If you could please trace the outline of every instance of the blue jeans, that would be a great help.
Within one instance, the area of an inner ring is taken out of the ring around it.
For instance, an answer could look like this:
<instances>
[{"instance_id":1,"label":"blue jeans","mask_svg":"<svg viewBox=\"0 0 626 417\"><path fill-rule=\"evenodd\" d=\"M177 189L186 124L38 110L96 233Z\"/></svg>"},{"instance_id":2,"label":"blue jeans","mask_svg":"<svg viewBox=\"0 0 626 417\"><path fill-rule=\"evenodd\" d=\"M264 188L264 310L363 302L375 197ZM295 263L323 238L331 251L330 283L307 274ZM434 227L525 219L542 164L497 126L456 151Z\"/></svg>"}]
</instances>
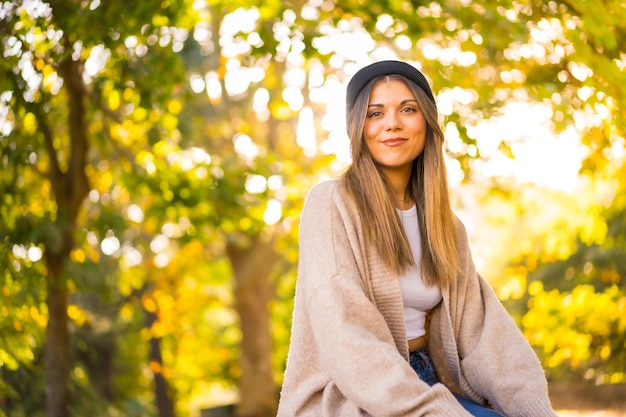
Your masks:
<instances>
[{"instance_id":1,"label":"blue jeans","mask_svg":"<svg viewBox=\"0 0 626 417\"><path fill-rule=\"evenodd\" d=\"M422 380L431 386L438 382L435 370L431 360L423 348L410 353L410 364L411 366ZM502 415L491 409L478 404L470 400L456 394L454 394L455 397L464 408L475 417L502 417Z\"/></svg>"}]
</instances>

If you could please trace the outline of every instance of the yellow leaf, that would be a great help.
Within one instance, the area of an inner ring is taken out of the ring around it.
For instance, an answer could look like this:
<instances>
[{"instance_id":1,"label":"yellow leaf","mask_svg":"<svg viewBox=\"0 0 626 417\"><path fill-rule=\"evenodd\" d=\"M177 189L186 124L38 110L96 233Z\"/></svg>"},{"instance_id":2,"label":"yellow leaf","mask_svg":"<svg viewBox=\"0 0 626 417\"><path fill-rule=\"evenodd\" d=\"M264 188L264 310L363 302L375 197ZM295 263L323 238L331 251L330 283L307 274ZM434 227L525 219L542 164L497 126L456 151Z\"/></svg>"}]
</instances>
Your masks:
<instances>
[{"instance_id":1,"label":"yellow leaf","mask_svg":"<svg viewBox=\"0 0 626 417\"><path fill-rule=\"evenodd\" d=\"M165 16L160 15L156 15L152 17L152 22L154 26L158 27L167 25L169 21L167 17Z\"/></svg>"},{"instance_id":2,"label":"yellow leaf","mask_svg":"<svg viewBox=\"0 0 626 417\"><path fill-rule=\"evenodd\" d=\"M84 381L86 380L86 375L83 369L79 367L75 367L73 370L73 373L75 377L79 380Z\"/></svg>"},{"instance_id":3,"label":"yellow leaf","mask_svg":"<svg viewBox=\"0 0 626 417\"><path fill-rule=\"evenodd\" d=\"M288 105L284 102L280 101L272 101L269 106L271 113L273 117L279 120L286 120L290 118L292 114L292 112Z\"/></svg>"},{"instance_id":4,"label":"yellow leaf","mask_svg":"<svg viewBox=\"0 0 626 417\"><path fill-rule=\"evenodd\" d=\"M85 257L85 252L81 249L75 249L71 252L70 256L72 261L76 263L81 263L85 262L86 256Z\"/></svg>"},{"instance_id":5,"label":"yellow leaf","mask_svg":"<svg viewBox=\"0 0 626 417\"><path fill-rule=\"evenodd\" d=\"M33 134L36 131L37 127L37 122L36 118L33 113L28 112L24 117L23 116L22 122L25 133L29 134Z\"/></svg>"},{"instance_id":6,"label":"yellow leaf","mask_svg":"<svg viewBox=\"0 0 626 417\"><path fill-rule=\"evenodd\" d=\"M116 110L119 108L120 104L120 95L118 91L116 90L112 90L108 95L108 104L111 110Z\"/></svg>"},{"instance_id":7,"label":"yellow leaf","mask_svg":"<svg viewBox=\"0 0 626 417\"><path fill-rule=\"evenodd\" d=\"M608 360L611 354L611 349L609 343L607 343L605 342L600 351L600 357L604 360Z\"/></svg>"},{"instance_id":8,"label":"yellow leaf","mask_svg":"<svg viewBox=\"0 0 626 417\"><path fill-rule=\"evenodd\" d=\"M75 305L70 305L67 309L67 313L69 318L73 320L77 325L81 326L85 323L86 319L86 315L83 310L79 307Z\"/></svg>"},{"instance_id":9,"label":"yellow leaf","mask_svg":"<svg viewBox=\"0 0 626 417\"><path fill-rule=\"evenodd\" d=\"M152 326L151 330L151 334L152 338L160 338L167 334L167 330L165 326L161 322L157 321Z\"/></svg>"},{"instance_id":10,"label":"yellow leaf","mask_svg":"<svg viewBox=\"0 0 626 417\"><path fill-rule=\"evenodd\" d=\"M150 340L152 337L150 329L144 328L140 332L142 339L146 340Z\"/></svg>"},{"instance_id":11,"label":"yellow leaf","mask_svg":"<svg viewBox=\"0 0 626 417\"><path fill-rule=\"evenodd\" d=\"M177 118L171 114L164 114L161 118L161 123L165 128L169 130L173 130L177 126L178 122Z\"/></svg>"},{"instance_id":12,"label":"yellow leaf","mask_svg":"<svg viewBox=\"0 0 626 417\"><path fill-rule=\"evenodd\" d=\"M142 298L142 303L145 310L153 313L157 311L157 305L153 298L143 296L145 297Z\"/></svg>"},{"instance_id":13,"label":"yellow leaf","mask_svg":"<svg viewBox=\"0 0 626 417\"><path fill-rule=\"evenodd\" d=\"M133 118L136 122L140 122L145 120L148 116L148 112L143 108L139 107L134 110L133 114Z\"/></svg>"},{"instance_id":14,"label":"yellow leaf","mask_svg":"<svg viewBox=\"0 0 626 417\"><path fill-rule=\"evenodd\" d=\"M99 174L97 178L98 182L97 184L94 184L94 188L96 188L103 194L107 192L111 187L111 185L113 181L113 176L111 171L104 171Z\"/></svg>"},{"instance_id":15,"label":"yellow leaf","mask_svg":"<svg viewBox=\"0 0 626 417\"><path fill-rule=\"evenodd\" d=\"M120 313L120 317L126 321L130 321L133 318L134 314L134 307L130 304L126 304L121 308Z\"/></svg>"},{"instance_id":16,"label":"yellow leaf","mask_svg":"<svg viewBox=\"0 0 626 417\"><path fill-rule=\"evenodd\" d=\"M47 323L47 317L39 312L37 308L33 306L31 306L30 310L30 314L32 318L40 327L44 327Z\"/></svg>"},{"instance_id":17,"label":"yellow leaf","mask_svg":"<svg viewBox=\"0 0 626 417\"><path fill-rule=\"evenodd\" d=\"M173 114L178 114L180 113L182 109L182 105L180 101L178 100L170 100L167 105L168 111Z\"/></svg>"},{"instance_id":18,"label":"yellow leaf","mask_svg":"<svg viewBox=\"0 0 626 417\"><path fill-rule=\"evenodd\" d=\"M162 370L162 365L155 361L150 361L149 364L150 369L155 373L160 373Z\"/></svg>"},{"instance_id":19,"label":"yellow leaf","mask_svg":"<svg viewBox=\"0 0 626 417\"><path fill-rule=\"evenodd\" d=\"M169 310L174 308L175 304L175 302L174 298L170 295L162 291L157 290L156 292L155 290L154 297L158 300L158 304L161 310Z\"/></svg>"},{"instance_id":20,"label":"yellow leaf","mask_svg":"<svg viewBox=\"0 0 626 417\"><path fill-rule=\"evenodd\" d=\"M533 296L533 297L537 295L542 292L543 292L543 282L541 281L534 281L529 284L529 286L528 291L529 295Z\"/></svg>"},{"instance_id":21,"label":"yellow leaf","mask_svg":"<svg viewBox=\"0 0 626 417\"><path fill-rule=\"evenodd\" d=\"M92 262L97 263L99 262L100 257L98 252L96 251L91 251L89 255L89 258Z\"/></svg>"},{"instance_id":22,"label":"yellow leaf","mask_svg":"<svg viewBox=\"0 0 626 417\"><path fill-rule=\"evenodd\" d=\"M129 88L125 88L123 92L123 97L125 101L130 101L133 95L133 89Z\"/></svg>"}]
</instances>

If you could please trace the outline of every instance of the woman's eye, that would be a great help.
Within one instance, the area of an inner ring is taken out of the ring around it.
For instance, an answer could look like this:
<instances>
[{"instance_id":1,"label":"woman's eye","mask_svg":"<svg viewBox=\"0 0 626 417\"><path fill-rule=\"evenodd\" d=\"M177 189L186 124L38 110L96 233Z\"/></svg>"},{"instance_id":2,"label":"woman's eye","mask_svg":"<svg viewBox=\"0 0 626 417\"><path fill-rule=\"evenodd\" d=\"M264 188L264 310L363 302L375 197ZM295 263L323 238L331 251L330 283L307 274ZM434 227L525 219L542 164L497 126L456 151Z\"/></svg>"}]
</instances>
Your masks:
<instances>
[{"instance_id":1,"label":"woman's eye","mask_svg":"<svg viewBox=\"0 0 626 417\"><path fill-rule=\"evenodd\" d=\"M417 112L417 109L413 107L406 107L402 109L402 112L412 113Z\"/></svg>"},{"instance_id":2,"label":"woman's eye","mask_svg":"<svg viewBox=\"0 0 626 417\"><path fill-rule=\"evenodd\" d=\"M381 115L381 112L379 111L374 111L368 114L369 119L370 118L375 117L377 117Z\"/></svg>"}]
</instances>

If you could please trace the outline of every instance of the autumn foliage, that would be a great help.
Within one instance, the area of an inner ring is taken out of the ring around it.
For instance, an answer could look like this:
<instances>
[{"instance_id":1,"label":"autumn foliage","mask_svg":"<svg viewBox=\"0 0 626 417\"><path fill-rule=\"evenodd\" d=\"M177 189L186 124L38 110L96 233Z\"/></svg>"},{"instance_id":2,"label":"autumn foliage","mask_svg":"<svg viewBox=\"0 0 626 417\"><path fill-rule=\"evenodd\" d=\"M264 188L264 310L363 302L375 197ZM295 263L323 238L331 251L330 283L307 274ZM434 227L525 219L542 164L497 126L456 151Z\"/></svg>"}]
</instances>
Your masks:
<instances>
[{"instance_id":1,"label":"autumn foliage","mask_svg":"<svg viewBox=\"0 0 626 417\"><path fill-rule=\"evenodd\" d=\"M541 358L551 380L584 380L599 384L626 383L626 49L626 7L621 1L388 1L202 1L35 0L0 2L0 391L0 415L61 417L66 415L183 416L222 404L236 404L237 415L273 416L287 353L297 262L297 222L307 190L318 181L340 174L349 161L343 122L344 83L362 64L392 56L419 65L432 81L445 131L453 205L468 226L476 261Z\"/></svg>"}]
</instances>

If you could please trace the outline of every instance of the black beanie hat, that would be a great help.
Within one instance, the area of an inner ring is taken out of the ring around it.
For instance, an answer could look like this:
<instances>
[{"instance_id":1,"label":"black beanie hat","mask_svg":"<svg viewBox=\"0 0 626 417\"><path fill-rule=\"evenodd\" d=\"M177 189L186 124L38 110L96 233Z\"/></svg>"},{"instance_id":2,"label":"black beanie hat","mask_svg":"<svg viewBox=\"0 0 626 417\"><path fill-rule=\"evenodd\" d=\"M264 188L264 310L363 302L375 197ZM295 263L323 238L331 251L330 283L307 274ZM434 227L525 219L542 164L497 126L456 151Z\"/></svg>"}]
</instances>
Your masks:
<instances>
[{"instance_id":1,"label":"black beanie hat","mask_svg":"<svg viewBox=\"0 0 626 417\"><path fill-rule=\"evenodd\" d=\"M431 89L424 75L414 67L404 62L391 60L377 62L364 67L357 71L349 82L347 87L346 98L346 114L349 114L354 105L359 94L369 81L379 76L384 75L396 74L401 75L416 83L427 95L434 104L435 99Z\"/></svg>"}]
</instances>

